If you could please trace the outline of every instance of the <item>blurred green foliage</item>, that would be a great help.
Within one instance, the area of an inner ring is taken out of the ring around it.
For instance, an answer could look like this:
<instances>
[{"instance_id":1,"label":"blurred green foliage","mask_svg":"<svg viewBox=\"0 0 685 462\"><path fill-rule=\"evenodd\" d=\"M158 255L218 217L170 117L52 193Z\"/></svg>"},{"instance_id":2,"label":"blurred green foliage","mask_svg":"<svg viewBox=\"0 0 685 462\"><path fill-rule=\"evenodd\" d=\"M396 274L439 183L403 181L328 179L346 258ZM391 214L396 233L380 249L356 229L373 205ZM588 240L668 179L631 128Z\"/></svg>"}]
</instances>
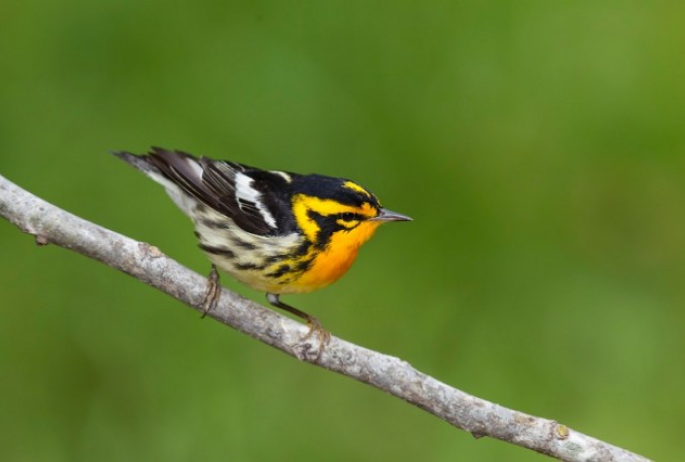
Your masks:
<instances>
[{"instance_id":1,"label":"blurred green foliage","mask_svg":"<svg viewBox=\"0 0 685 462\"><path fill-rule=\"evenodd\" d=\"M660 460L673 460L685 450L681 434L685 403L685 283L685 116L684 3L675 2L522 2L156 1L9 0L0 6L0 173L36 194L83 217L158 247L201 273L209 269L187 222L159 187L106 152L117 148L141 152L154 144L265 167L350 177L374 190L388 207L415 217L413 224L387 225L363 250L354 269L336 286L288 301L318 316L335 335L401 357L450 384L509 407L551 418L594 436ZM542 456L489 439L479 440L374 389L298 362L186 309L174 300L104 266L55 247L40 248L3 220L0 227L0 461L383 460L544 460ZM258 301L264 297L225 278L224 284Z\"/></svg>"}]
</instances>

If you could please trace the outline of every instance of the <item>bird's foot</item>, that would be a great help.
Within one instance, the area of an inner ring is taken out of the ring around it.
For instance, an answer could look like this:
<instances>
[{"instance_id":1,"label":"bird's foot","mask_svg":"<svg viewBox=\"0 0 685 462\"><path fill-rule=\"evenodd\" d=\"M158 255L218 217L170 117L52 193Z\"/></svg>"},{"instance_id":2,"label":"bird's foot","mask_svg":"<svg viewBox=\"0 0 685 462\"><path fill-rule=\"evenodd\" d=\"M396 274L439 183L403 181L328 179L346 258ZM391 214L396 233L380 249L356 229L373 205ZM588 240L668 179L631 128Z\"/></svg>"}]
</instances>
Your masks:
<instances>
[{"instance_id":1,"label":"bird's foot","mask_svg":"<svg viewBox=\"0 0 685 462\"><path fill-rule=\"evenodd\" d=\"M220 277L215 265L213 265L207 280L207 289L202 302L202 314L201 318L203 318L217 306L221 293Z\"/></svg>"},{"instance_id":2,"label":"bird's foot","mask_svg":"<svg viewBox=\"0 0 685 462\"><path fill-rule=\"evenodd\" d=\"M314 360L318 361L320 358L325 348L328 344L330 342L331 336L330 332L324 329L322 325L318 319L312 316L308 316L307 323L309 327L309 330L302 340L306 340L314 336L316 336L318 340L318 347L316 355Z\"/></svg>"}]
</instances>

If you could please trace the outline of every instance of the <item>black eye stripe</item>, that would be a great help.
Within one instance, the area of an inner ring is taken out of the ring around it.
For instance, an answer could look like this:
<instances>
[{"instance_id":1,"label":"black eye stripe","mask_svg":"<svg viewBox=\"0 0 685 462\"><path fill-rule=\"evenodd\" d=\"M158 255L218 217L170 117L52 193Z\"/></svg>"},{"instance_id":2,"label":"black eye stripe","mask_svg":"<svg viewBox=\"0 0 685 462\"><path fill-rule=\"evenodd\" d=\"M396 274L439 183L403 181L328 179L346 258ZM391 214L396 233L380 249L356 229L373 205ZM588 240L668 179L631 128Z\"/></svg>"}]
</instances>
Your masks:
<instances>
[{"instance_id":1,"label":"black eye stripe","mask_svg":"<svg viewBox=\"0 0 685 462\"><path fill-rule=\"evenodd\" d=\"M346 213L341 213L339 216L342 220L347 221L359 221L363 219L364 218L360 215L355 213L349 212L344 212Z\"/></svg>"}]
</instances>

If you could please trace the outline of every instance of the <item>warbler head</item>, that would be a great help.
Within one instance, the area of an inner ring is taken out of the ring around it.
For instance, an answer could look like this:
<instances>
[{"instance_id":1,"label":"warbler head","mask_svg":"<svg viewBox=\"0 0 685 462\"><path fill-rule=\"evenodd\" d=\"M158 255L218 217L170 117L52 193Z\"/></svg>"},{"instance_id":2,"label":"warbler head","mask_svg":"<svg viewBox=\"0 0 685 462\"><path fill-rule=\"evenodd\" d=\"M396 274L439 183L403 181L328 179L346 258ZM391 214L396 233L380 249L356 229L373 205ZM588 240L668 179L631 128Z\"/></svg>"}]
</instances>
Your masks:
<instances>
[{"instance_id":1,"label":"warbler head","mask_svg":"<svg viewBox=\"0 0 685 462\"><path fill-rule=\"evenodd\" d=\"M328 247L332 242L347 247L358 248L371 237L380 224L390 221L411 221L410 217L383 208L374 194L351 180L315 175L306 175L300 184L298 190L292 197L292 210L297 225L310 242L319 247Z\"/></svg>"}]
</instances>

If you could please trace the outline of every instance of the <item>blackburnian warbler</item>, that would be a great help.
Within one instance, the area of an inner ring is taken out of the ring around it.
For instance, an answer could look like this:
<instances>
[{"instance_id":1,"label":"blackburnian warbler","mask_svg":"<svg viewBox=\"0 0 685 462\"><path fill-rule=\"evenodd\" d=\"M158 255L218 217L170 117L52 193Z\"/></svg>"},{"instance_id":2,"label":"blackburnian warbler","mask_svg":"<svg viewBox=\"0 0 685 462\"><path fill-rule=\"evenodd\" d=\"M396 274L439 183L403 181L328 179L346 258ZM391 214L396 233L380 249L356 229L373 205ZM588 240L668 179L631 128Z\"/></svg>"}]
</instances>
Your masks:
<instances>
[{"instance_id":1,"label":"blackburnian warbler","mask_svg":"<svg viewBox=\"0 0 685 462\"><path fill-rule=\"evenodd\" d=\"M137 155L126 152L114 152L118 156L164 186L168 194L181 210L192 219L200 247L212 262L210 292L218 295L218 268L250 287L265 292L271 304L306 320L310 328L307 337L315 331L320 338L320 349L330 337L316 318L280 301L279 295L311 292L333 283L348 270L356 258L360 246L370 239L380 224L390 221L408 221L410 217L384 209L375 196L362 186L350 180L319 175L303 175L282 171L268 171L229 161L215 160L205 157L196 158L184 152L154 148L146 155ZM206 305L205 312L213 307L214 300Z\"/></svg>"}]
</instances>

